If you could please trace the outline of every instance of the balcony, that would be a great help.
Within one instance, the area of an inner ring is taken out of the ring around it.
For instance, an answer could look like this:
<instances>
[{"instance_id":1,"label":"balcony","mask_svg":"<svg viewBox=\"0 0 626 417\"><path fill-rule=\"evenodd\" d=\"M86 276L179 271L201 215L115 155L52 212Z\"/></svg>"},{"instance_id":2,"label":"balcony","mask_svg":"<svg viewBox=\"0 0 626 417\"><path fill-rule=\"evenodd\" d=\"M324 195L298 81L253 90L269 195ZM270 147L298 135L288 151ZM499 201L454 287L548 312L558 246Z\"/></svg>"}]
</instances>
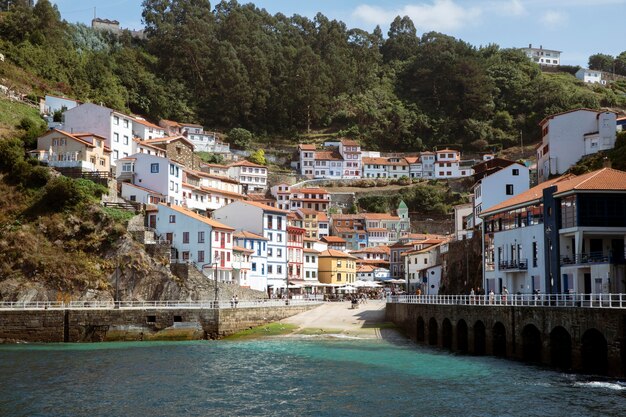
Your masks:
<instances>
[{"instance_id":1,"label":"balcony","mask_svg":"<svg viewBox=\"0 0 626 417\"><path fill-rule=\"evenodd\" d=\"M620 256L614 256L610 254L606 254L602 252L589 252L587 253L576 254L572 257L571 255L565 255L560 257L560 261L561 265L570 265L593 264L603 264L607 263L616 264L622 264L626 263L624 255Z\"/></svg>"},{"instance_id":2,"label":"balcony","mask_svg":"<svg viewBox=\"0 0 626 417\"><path fill-rule=\"evenodd\" d=\"M528 268L528 260L526 259L519 259L521 260L505 261L500 261L498 265L499 266L499 270L527 270Z\"/></svg>"}]
</instances>

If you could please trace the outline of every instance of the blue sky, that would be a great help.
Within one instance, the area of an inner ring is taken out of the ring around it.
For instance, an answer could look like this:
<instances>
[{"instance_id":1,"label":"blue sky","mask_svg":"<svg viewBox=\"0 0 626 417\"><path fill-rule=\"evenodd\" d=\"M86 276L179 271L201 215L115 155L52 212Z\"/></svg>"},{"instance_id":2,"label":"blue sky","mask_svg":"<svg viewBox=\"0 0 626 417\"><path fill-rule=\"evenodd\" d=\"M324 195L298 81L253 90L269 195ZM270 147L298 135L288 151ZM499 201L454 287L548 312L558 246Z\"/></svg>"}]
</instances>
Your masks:
<instances>
[{"instance_id":1,"label":"blue sky","mask_svg":"<svg viewBox=\"0 0 626 417\"><path fill-rule=\"evenodd\" d=\"M345 21L349 28L358 27L371 31L378 23L386 34L389 24L396 15L409 15L415 23L419 34L432 30L441 32L457 37L477 46L495 43L503 47L522 47L531 44L562 51L562 64L586 66L589 55L599 52L616 55L626 50L626 0L403 0L317 0L313 1L295 0L256 0L255 4L273 14L279 12L288 15L297 14L313 17L318 11L330 18ZM82 22L88 24L93 16L95 6L98 17L119 20L122 27L137 29L141 27L141 0L110 0L105 2L94 0L52 0L58 6L63 18L70 22Z\"/></svg>"}]
</instances>

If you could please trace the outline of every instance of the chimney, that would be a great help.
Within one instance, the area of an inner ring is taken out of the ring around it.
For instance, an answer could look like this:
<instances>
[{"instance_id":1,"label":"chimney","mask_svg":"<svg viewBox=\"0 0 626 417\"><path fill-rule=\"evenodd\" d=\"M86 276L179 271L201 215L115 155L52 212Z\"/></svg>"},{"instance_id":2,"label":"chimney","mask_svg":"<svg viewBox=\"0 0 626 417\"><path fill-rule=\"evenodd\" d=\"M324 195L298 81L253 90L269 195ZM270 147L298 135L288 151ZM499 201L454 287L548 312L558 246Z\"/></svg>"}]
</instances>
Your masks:
<instances>
[{"instance_id":1,"label":"chimney","mask_svg":"<svg viewBox=\"0 0 626 417\"><path fill-rule=\"evenodd\" d=\"M603 168L612 168L612 163L610 159L608 157L604 157L603 160Z\"/></svg>"}]
</instances>

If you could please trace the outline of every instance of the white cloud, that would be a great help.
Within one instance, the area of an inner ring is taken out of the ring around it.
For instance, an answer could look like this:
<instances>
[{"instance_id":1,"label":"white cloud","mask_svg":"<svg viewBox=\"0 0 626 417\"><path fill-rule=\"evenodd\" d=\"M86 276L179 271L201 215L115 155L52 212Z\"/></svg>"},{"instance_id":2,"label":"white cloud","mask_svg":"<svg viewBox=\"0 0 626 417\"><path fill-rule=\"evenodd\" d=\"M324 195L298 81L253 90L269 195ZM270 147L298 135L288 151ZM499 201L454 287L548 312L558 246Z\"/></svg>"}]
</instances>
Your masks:
<instances>
[{"instance_id":1,"label":"white cloud","mask_svg":"<svg viewBox=\"0 0 626 417\"><path fill-rule=\"evenodd\" d=\"M366 5L361 5L357 7L353 13L353 17L369 24L373 24L388 25L397 16L409 16L416 26L418 33L432 30L439 31L446 31L455 30L471 23L480 17L482 13L481 7L469 7L465 8L457 4L452 0L435 0L431 3L425 3L411 4L395 9L386 9L382 7Z\"/></svg>"},{"instance_id":2,"label":"white cloud","mask_svg":"<svg viewBox=\"0 0 626 417\"><path fill-rule=\"evenodd\" d=\"M567 20L567 16L565 13L552 10L547 11L540 19L543 23L552 27L558 27L564 24Z\"/></svg>"},{"instance_id":3,"label":"white cloud","mask_svg":"<svg viewBox=\"0 0 626 417\"><path fill-rule=\"evenodd\" d=\"M522 16L527 15L527 11L523 1L519 0L511 0L507 1L500 1L492 2L489 6L499 13L504 15L511 16Z\"/></svg>"}]
</instances>

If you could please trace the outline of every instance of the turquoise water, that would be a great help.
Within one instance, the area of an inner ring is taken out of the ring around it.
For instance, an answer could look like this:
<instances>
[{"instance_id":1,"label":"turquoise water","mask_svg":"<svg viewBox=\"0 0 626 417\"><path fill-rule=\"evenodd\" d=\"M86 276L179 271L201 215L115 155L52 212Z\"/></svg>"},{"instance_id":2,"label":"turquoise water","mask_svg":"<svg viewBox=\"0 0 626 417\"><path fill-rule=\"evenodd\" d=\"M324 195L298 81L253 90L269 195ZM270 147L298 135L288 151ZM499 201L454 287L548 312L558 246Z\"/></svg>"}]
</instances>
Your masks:
<instances>
[{"instance_id":1,"label":"turquoise water","mask_svg":"<svg viewBox=\"0 0 626 417\"><path fill-rule=\"evenodd\" d=\"M626 386L616 381L602 381L564 374L495 358L459 356L416 346L412 342L357 340L338 340L271 338L251 341L205 341L195 342L28 345L0 345L0 416L349 416L622 416L626 407Z\"/></svg>"}]
</instances>

